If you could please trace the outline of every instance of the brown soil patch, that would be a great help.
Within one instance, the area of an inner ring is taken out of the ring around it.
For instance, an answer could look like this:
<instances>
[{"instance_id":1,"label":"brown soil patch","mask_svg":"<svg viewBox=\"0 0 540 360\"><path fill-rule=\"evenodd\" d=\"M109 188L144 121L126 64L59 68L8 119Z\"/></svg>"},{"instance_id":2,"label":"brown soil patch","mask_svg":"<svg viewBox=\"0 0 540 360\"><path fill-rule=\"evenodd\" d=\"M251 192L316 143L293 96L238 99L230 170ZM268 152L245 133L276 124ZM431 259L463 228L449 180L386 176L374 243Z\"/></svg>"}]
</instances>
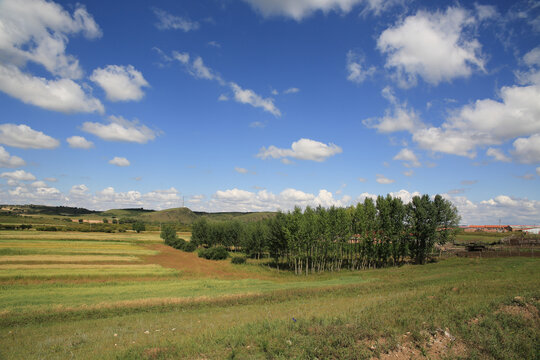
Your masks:
<instances>
[{"instance_id":1,"label":"brown soil patch","mask_svg":"<svg viewBox=\"0 0 540 360\"><path fill-rule=\"evenodd\" d=\"M157 264L163 267L181 270L183 275L202 277L234 279L243 278L262 278L259 275L242 271L236 268L227 260L216 261L199 258L196 252L184 252L162 244L150 244L146 248L159 251L159 254L142 257L145 264Z\"/></svg>"},{"instance_id":2,"label":"brown soil patch","mask_svg":"<svg viewBox=\"0 0 540 360\"><path fill-rule=\"evenodd\" d=\"M169 348L165 348L153 347L155 348L150 348L146 349L143 351L143 355L145 359L157 359L164 355L165 355L169 352Z\"/></svg>"},{"instance_id":3,"label":"brown soil patch","mask_svg":"<svg viewBox=\"0 0 540 360\"><path fill-rule=\"evenodd\" d=\"M534 306L530 304L526 304L522 305L505 305L500 308L497 312L505 313L514 316L520 316L526 319L531 320L539 320L539 313L538 309Z\"/></svg>"},{"instance_id":4,"label":"brown soil patch","mask_svg":"<svg viewBox=\"0 0 540 360\"><path fill-rule=\"evenodd\" d=\"M399 360L420 359L438 359L460 357L466 356L467 352L465 345L451 334L448 329L445 330L439 329L431 333L425 332L426 341L421 344L414 343L410 333L404 334L396 349L388 353L382 354L371 359L379 359L386 360L395 359ZM374 350L373 345L370 349Z\"/></svg>"}]
</instances>

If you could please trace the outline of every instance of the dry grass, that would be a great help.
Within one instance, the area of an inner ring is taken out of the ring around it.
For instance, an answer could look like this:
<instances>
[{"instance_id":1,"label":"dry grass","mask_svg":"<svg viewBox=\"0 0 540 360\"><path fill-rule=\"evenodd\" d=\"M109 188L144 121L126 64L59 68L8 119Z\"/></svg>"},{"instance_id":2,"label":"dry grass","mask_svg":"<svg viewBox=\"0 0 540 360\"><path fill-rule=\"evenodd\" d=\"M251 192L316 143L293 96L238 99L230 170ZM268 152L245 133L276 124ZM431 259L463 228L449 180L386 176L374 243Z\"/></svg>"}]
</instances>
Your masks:
<instances>
[{"instance_id":1,"label":"dry grass","mask_svg":"<svg viewBox=\"0 0 540 360\"><path fill-rule=\"evenodd\" d=\"M99 262L135 262L141 260L137 257L133 256L97 255L8 255L4 256L0 256L0 263L29 262L44 262L67 263Z\"/></svg>"},{"instance_id":2,"label":"dry grass","mask_svg":"<svg viewBox=\"0 0 540 360\"><path fill-rule=\"evenodd\" d=\"M136 265L116 264L105 264L101 265L89 264L0 264L0 270L33 269L150 269L161 268L161 266L153 264Z\"/></svg>"},{"instance_id":3,"label":"dry grass","mask_svg":"<svg viewBox=\"0 0 540 360\"><path fill-rule=\"evenodd\" d=\"M113 233L89 232L78 232L58 231L54 232L46 231L37 231L30 230L26 231L0 231L0 240L34 240L39 238L41 240L82 240L105 241L117 241L140 242L163 242L158 231L135 233L137 232Z\"/></svg>"}]
</instances>

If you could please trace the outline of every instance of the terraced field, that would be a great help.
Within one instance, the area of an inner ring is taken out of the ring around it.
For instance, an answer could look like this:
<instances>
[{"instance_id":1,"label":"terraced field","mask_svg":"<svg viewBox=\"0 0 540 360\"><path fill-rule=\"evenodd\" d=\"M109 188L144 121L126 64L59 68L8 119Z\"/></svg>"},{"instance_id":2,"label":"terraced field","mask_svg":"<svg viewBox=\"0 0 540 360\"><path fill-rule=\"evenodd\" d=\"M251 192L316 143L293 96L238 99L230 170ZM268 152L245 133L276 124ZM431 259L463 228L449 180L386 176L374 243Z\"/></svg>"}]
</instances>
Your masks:
<instances>
[{"instance_id":1,"label":"terraced field","mask_svg":"<svg viewBox=\"0 0 540 360\"><path fill-rule=\"evenodd\" d=\"M260 261L250 260L245 265L232 265L229 260L211 261L165 246L151 234L95 234L89 233L53 234L29 232L0 232L0 359L141 359L306 358L366 359L377 358L488 358L538 358L540 338L540 277L540 260L532 258L465 259L453 258L422 266L407 265L394 268L300 276L270 268Z\"/></svg>"}]
</instances>

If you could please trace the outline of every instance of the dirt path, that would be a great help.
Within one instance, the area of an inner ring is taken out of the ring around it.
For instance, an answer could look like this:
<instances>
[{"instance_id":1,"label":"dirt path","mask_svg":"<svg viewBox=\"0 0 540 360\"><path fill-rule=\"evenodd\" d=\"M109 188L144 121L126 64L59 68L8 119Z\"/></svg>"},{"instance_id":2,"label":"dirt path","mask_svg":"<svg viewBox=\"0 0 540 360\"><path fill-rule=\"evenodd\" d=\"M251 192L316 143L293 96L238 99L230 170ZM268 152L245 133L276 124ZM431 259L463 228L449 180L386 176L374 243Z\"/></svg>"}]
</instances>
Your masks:
<instances>
[{"instance_id":1,"label":"dirt path","mask_svg":"<svg viewBox=\"0 0 540 360\"><path fill-rule=\"evenodd\" d=\"M247 272L236 268L227 260L216 261L203 259L198 257L196 252L189 253L174 249L168 246L161 244L150 244L145 247L150 249L159 251L159 254L142 257L144 263L151 264L157 264L167 268L171 268L181 270L184 274L189 276L234 279L243 278L264 278L258 274Z\"/></svg>"}]
</instances>

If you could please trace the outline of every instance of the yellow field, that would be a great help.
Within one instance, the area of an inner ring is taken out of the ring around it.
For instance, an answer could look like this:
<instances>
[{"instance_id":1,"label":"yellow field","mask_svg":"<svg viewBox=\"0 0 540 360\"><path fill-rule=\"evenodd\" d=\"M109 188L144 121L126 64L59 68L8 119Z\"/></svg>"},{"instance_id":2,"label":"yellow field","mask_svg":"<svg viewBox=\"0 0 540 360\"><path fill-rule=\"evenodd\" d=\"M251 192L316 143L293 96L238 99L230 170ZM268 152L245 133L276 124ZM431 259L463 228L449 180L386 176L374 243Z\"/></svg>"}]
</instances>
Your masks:
<instances>
[{"instance_id":1,"label":"yellow field","mask_svg":"<svg viewBox=\"0 0 540 360\"><path fill-rule=\"evenodd\" d=\"M9 255L5 256L0 256L0 263L21 262L45 262L68 263L91 262L131 262L140 261L140 258L134 256L96 255Z\"/></svg>"},{"instance_id":2,"label":"yellow field","mask_svg":"<svg viewBox=\"0 0 540 360\"><path fill-rule=\"evenodd\" d=\"M0 240L0 254L7 255L54 254L88 254L135 255L151 255L157 252L148 249L141 245L127 242L99 241L64 241L58 240L54 241L36 240L13 240ZM41 235L39 238L42 239Z\"/></svg>"},{"instance_id":3,"label":"yellow field","mask_svg":"<svg viewBox=\"0 0 540 360\"><path fill-rule=\"evenodd\" d=\"M116 233L84 232L54 231L34 231L36 230L18 231L0 231L0 240L34 240L38 238L41 240L81 240L104 241L116 241L139 242L162 242L159 231L151 231L138 233L134 232ZM191 233L184 233L190 237Z\"/></svg>"}]
</instances>

